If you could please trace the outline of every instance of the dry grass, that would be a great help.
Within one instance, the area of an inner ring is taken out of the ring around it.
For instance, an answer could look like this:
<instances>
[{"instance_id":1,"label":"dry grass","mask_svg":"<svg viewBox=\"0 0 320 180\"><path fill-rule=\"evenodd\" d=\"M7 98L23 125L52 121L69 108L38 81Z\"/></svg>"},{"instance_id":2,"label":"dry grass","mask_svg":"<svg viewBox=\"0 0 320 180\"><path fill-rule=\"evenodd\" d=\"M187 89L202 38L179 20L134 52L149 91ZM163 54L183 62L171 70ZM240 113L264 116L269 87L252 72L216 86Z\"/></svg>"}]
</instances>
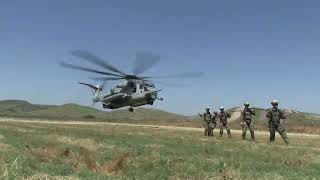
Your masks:
<instances>
[{"instance_id":1,"label":"dry grass","mask_svg":"<svg viewBox=\"0 0 320 180\"><path fill-rule=\"evenodd\" d=\"M109 175L112 174L116 174L122 171L126 168L126 164L129 154L127 153L122 153L118 155L110 164L106 164L100 167L99 170L101 174L105 174Z\"/></svg>"},{"instance_id":2,"label":"dry grass","mask_svg":"<svg viewBox=\"0 0 320 180\"><path fill-rule=\"evenodd\" d=\"M291 125L287 127L287 130L290 132L304 133L311 134L320 134L320 127L318 126L313 126L309 125L311 126L301 125Z\"/></svg>"},{"instance_id":3,"label":"dry grass","mask_svg":"<svg viewBox=\"0 0 320 180\"><path fill-rule=\"evenodd\" d=\"M14 130L2 130L0 137L0 142L14 142L12 145L17 153L16 142L22 142L30 145L26 148L25 153L19 156L32 160L27 166L32 164L45 165L47 169L35 167L36 171L26 176L35 179L69 179L77 179L77 175L84 179L98 179L105 176L111 179L130 179L134 178L147 179L247 179L287 179L292 173L296 177L313 177L318 174L314 171L320 163L320 142L318 138L313 138L294 136L288 136L291 144L287 147L277 135L276 145L268 145L268 136L257 134L257 142L241 141L241 134L234 134L232 139L214 137L203 137L203 133L199 131L180 131L161 129L152 129L137 127L120 127L98 126L93 128L85 125L69 126L54 125L45 131L37 130L26 137L24 132L18 133ZM11 128L23 128L18 124L10 124ZM58 176L49 176L51 171L56 171ZM6 153L11 156L10 161L17 156L13 153ZM66 169L68 174L63 175ZM215 135L219 132L216 128ZM12 140L8 141L10 135ZM124 153L129 149L129 153Z\"/></svg>"},{"instance_id":4,"label":"dry grass","mask_svg":"<svg viewBox=\"0 0 320 180\"><path fill-rule=\"evenodd\" d=\"M79 178L71 176L51 176L47 174L43 173L38 173L40 174L36 174L26 179L29 180L79 180Z\"/></svg>"},{"instance_id":5,"label":"dry grass","mask_svg":"<svg viewBox=\"0 0 320 180\"><path fill-rule=\"evenodd\" d=\"M4 152L5 151L9 151L14 149L11 145L1 142L2 141L6 138L4 136L0 134L0 151Z\"/></svg>"},{"instance_id":6,"label":"dry grass","mask_svg":"<svg viewBox=\"0 0 320 180\"><path fill-rule=\"evenodd\" d=\"M75 169L79 169L81 167L85 166L89 170L95 173L103 175L107 175L116 174L124 170L129 153L120 153L115 159L108 163L107 162L102 165L98 165L95 160L95 156L93 152L91 152L84 147L80 147L78 153L71 150L69 148L63 149L52 147L47 147L43 146L43 147L34 148L26 147L27 149L34 157L39 158L40 162L48 163L52 163L54 161L60 160L61 162L69 165Z\"/></svg>"},{"instance_id":7,"label":"dry grass","mask_svg":"<svg viewBox=\"0 0 320 180\"><path fill-rule=\"evenodd\" d=\"M10 145L3 143L0 142L0 151L9 151L13 149L15 149Z\"/></svg>"},{"instance_id":8,"label":"dry grass","mask_svg":"<svg viewBox=\"0 0 320 180\"><path fill-rule=\"evenodd\" d=\"M95 151L104 146L102 143L98 143L94 140L89 138L76 138L64 136L59 136L55 135L54 138L56 138L60 143L72 145L81 146L85 148L90 150Z\"/></svg>"},{"instance_id":9,"label":"dry grass","mask_svg":"<svg viewBox=\"0 0 320 180\"><path fill-rule=\"evenodd\" d=\"M241 179L240 170L237 170L233 168L227 168L225 169L221 172L219 177L216 179L225 180L239 180Z\"/></svg>"},{"instance_id":10,"label":"dry grass","mask_svg":"<svg viewBox=\"0 0 320 180\"><path fill-rule=\"evenodd\" d=\"M164 145L158 144L148 144L144 146L148 148L159 149L165 147Z\"/></svg>"}]
</instances>

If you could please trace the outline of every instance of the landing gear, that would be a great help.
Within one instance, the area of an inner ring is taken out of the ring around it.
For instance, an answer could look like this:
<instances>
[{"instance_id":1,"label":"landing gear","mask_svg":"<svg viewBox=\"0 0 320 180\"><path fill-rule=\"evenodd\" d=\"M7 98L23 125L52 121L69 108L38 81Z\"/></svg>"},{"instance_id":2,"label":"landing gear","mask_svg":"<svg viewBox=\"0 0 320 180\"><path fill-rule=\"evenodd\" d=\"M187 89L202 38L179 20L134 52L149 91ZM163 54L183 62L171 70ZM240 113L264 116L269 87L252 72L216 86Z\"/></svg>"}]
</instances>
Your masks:
<instances>
[{"instance_id":1,"label":"landing gear","mask_svg":"<svg viewBox=\"0 0 320 180\"><path fill-rule=\"evenodd\" d=\"M129 112L133 112L134 111L133 107L130 107L129 110Z\"/></svg>"},{"instance_id":2,"label":"landing gear","mask_svg":"<svg viewBox=\"0 0 320 180\"><path fill-rule=\"evenodd\" d=\"M152 105L153 105L154 101L154 99L149 99L149 104Z\"/></svg>"}]
</instances>

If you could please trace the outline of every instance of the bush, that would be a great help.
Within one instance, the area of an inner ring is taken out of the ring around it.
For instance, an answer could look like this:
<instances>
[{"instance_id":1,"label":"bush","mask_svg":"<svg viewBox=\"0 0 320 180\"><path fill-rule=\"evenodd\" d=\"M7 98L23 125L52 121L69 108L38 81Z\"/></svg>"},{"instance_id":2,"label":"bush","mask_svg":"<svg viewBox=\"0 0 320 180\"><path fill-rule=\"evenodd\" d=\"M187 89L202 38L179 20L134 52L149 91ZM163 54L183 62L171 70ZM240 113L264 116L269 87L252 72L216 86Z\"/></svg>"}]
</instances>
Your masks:
<instances>
[{"instance_id":1,"label":"bush","mask_svg":"<svg viewBox=\"0 0 320 180\"><path fill-rule=\"evenodd\" d=\"M85 119L95 119L95 116L93 115L87 115L83 116Z\"/></svg>"}]
</instances>

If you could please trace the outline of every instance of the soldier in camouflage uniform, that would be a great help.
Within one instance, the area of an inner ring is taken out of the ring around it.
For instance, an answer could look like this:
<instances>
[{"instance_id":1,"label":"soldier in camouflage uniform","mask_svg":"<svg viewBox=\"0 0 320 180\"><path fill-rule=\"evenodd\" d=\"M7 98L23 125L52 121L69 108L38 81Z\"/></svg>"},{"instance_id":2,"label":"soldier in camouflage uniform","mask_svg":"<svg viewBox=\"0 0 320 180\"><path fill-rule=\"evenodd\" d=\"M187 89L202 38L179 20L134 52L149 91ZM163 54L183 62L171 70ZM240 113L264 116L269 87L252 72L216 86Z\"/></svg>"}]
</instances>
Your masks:
<instances>
[{"instance_id":1,"label":"soldier in camouflage uniform","mask_svg":"<svg viewBox=\"0 0 320 180\"><path fill-rule=\"evenodd\" d=\"M212 116L210 112L210 108L208 106L206 109L206 112L202 114L199 113L199 116L202 117L203 117L204 122L203 124L205 129L204 134L206 136L211 136L214 135L210 132L212 132L211 128L212 130L212 125L211 120L212 122Z\"/></svg>"},{"instance_id":2,"label":"soldier in camouflage uniform","mask_svg":"<svg viewBox=\"0 0 320 180\"><path fill-rule=\"evenodd\" d=\"M288 144L288 140L285 129L284 124L285 126L285 118L286 120L285 112L282 110L278 109L278 102L279 101L275 100L271 103L273 107L272 108L267 110L266 116L269 120L268 122L269 124L268 129L269 127L270 135L270 142L272 142L272 144L275 140L275 132L277 131L281 136L285 143Z\"/></svg>"},{"instance_id":3,"label":"soldier in camouflage uniform","mask_svg":"<svg viewBox=\"0 0 320 180\"><path fill-rule=\"evenodd\" d=\"M227 112L224 111L224 107L221 107L220 110L220 112L218 116L219 117L220 125L220 137L222 137L224 128L226 129L228 134L229 138L231 138L231 132L228 126L228 123L227 119L230 118L231 118L231 114Z\"/></svg>"},{"instance_id":4,"label":"soldier in camouflage uniform","mask_svg":"<svg viewBox=\"0 0 320 180\"><path fill-rule=\"evenodd\" d=\"M255 140L254 131L254 127L252 121L252 116L256 115L254 109L248 107L251 105L247 102L246 101L244 105L245 107L241 113L242 115L241 125L242 127L242 140L245 140L246 138L246 133L248 128L249 130L251 135L251 139L254 141Z\"/></svg>"},{"instance_id":5,"label":"soldier in camouflage uniform","mask_svg":"<svg viewBox=\"0 0 320 180\"><path fill-rule=\"evenodd\" d=\"M217 126L218 122L217 124L218 112L216 111L213 112L212 121L211 122L212 126L211 131L212 129L212 134L213 136L213 131Z\"/></svg>"}]
</instances>

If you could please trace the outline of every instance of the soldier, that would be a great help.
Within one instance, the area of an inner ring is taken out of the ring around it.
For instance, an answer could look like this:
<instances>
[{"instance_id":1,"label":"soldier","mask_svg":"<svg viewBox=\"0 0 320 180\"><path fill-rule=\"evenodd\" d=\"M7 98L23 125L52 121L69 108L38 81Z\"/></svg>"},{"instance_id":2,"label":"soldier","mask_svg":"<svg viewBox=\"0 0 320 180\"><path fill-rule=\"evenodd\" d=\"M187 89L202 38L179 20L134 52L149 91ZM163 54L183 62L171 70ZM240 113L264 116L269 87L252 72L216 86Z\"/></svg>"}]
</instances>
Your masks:
<instances>
[{"instance_id":1,"label":"soldier","mask_svg":"<svg viewBox=\"0 0 320 180\"><path fill-rule=\"evenodd\" d=\"M254 142L255 138L254 133L254 127L252 121L252 116L256 115L254 109L248 107L250 106L249 102L245 102L244 107L245 105L245 107L241 113L242 115L241 125L242 127L242 140L245 140L246 138L246 134L248 127L251 135L251 138Z\"/></svg>"},{"instance_id":2,"label":"soldier","mask_svg":"<svg viewBox=\"0 0 320 180\"><path fill-rule=\"evenodd\" d=\"M212 133L212 137L213 135L213 131L217 126L217 121L218 113L219 112L215 111L214 110L211 123L212 125L212 129L211 127Z\"/></svg>"},{"instance_id":3,"label":"soldier","mask_svg":"<svg viewBox=\"0 0 320 180\"><path fill-rule=\"evenodd\" d=\"M224 128L226 129L228 134L229 138L231 138L231 132L228 126L228 123L227 119L230 118L231 118L231 114L229 113L224 111L224 107L221 107L220 110L220 112L218 116L220 121L220 137L222 137Z\"/></svg>"},{"instance_id":4,"label":"soldier","mask_svg":"<svg viewBox=\"0 0 320 180\"><path fill-rule=\"evenodd\" d=\"M272 144L275 140L275 131L277 131L281 136L285 143L288 144L288 139L286 135L285 126L284 128L286 118L285 113L283 110L278 109L278 104L279 104L277 100L273 100L271 103L273 107L272 108L267 110L266 116L269 120L268 122L269 124L268 129L269 127L270 135L270 142L272 142Z\"/></svg>"},{"instance_id":5,"label":"soldier","mask_svg":"<svg viewBox=\"0 0 320 180\"><path fill-rule=\"evenodd\" d=\"M205 127L204 135L207 136L211 136L211 126L212 116L210 112L210 107L207 107L206 110L206 112L202 114L199 113L199 116L202 117L203 117L204 123L204 129Z\"/></svg>"}]
</instances>

